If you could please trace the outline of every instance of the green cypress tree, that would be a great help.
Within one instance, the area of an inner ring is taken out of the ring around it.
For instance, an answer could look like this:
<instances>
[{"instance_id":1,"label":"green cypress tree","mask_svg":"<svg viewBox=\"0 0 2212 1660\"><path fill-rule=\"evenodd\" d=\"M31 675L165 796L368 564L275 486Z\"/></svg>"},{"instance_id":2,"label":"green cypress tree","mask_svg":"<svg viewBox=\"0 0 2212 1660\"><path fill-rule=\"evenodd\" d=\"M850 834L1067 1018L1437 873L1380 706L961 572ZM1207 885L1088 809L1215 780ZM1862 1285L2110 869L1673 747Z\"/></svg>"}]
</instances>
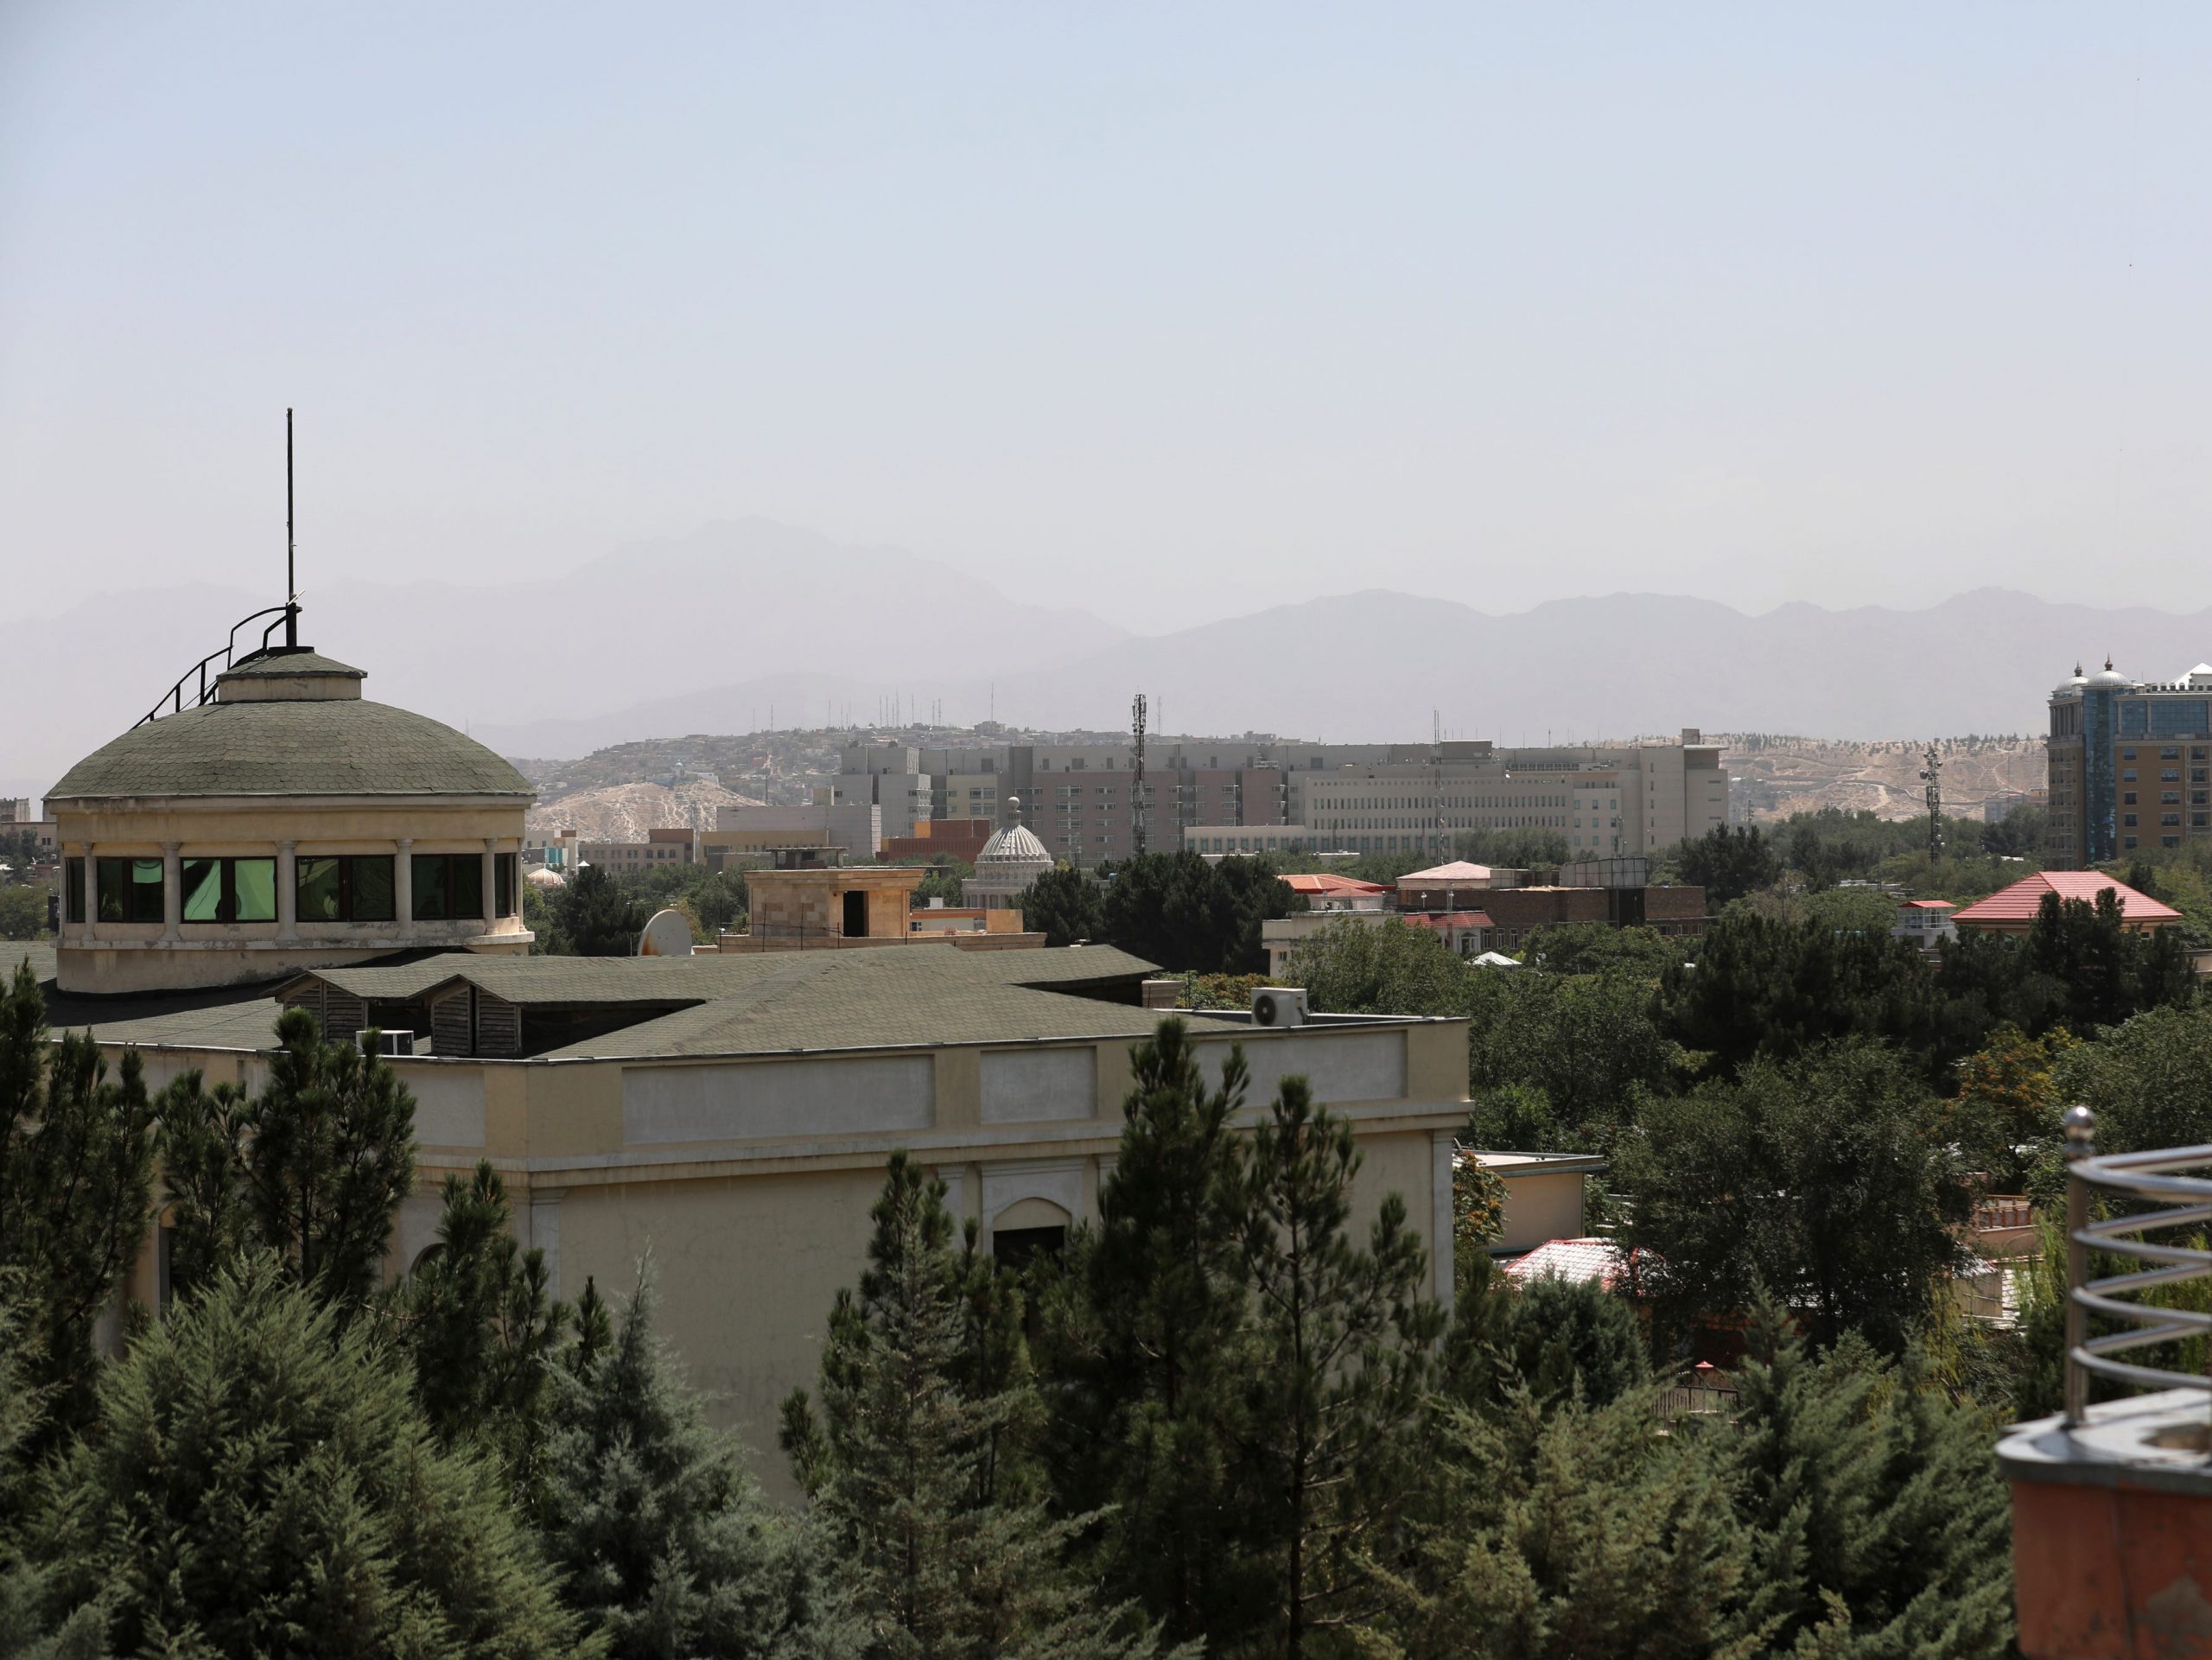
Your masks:
<instances>
[{"instance_id":1,"label":"green cypress tree","mask_svg":"<svg viewBox=\"0 0 2212 1660\"><path fill-rule=\"evenodd\" d=\"M1738 1375L1739 1511L1758 1537L1764 1606L1783 1621L1775 1642L1808 1641L1820 1626L1847 1625L1847 1642L1831 1632L1820 1653L1904 1657L1907 1660L1966 1660L2008 1653L2012 1634L2008 1494L1995 1466L1990 1424L1927 1385L1915 1354L1894 1366L1854 1333L1819 1358L1790 1332L1780 1305L1763 1296L1754 1309L1750 1358Z\"/></svg>"},{"instance_id":2,"label":"green cypress tree","mask_svg":"<svg viewBox=\"0 0 2212 1660\"><path fill-rule=\"evenodd\" d=\"M652 1330L654 1296L644 1276L617 1323L589 1282L580 1302L579 1338L553 1369L544 1473L536 1508L550 1556L564 1578L567 1599L620 1660L659 1660L664 1656L834 1657L858 1652L858 1635L835 1584L820 1529L772 1507L751 1474L740 1441L706 1425L700 1399L683 1384L677 1362Z\"/></svg>"},{"instance_id":3,"label":"green cypress tree","mask_svg":"<svg viewBox=\"0 0 2212 1660\"><path fill-rule=\"evenodd\" d=\"M1243 1145L1235 1124L1248 1085L1242 1048L1232 1049L1218 1088L1207 1084L1185 1022L1171 1018L1135 1051L1119 1154L1099 1193L1100 1222L1071 1239L1065 1274L1048 1288L1045 1324L1050 1455L1063 1514L1102 1511L1093 1555L1111 1595L1136 1599L1177 1641L1202 1638L1216 1651L1248 1641L1264 1622L1273 1581L1267 1534L1236 1450L1249 1440L1246 1390L1253 1370L1243 1263Z\"/></svg>"},{"instance_id":4,"label":"green cypress tree","mask_svg":"<svg viewBox=\"0 0 2212 1660\"><path fill-rule=\"evenodd\" d=\"M1278 1536L1274 1644L1295 1660L1316 1634L1357 1625L1378 1604L1364 1563L1392 1554L1387 1537L1400 1516L1400 1499L1419 1464L1423 1409L1443 1314L1421 1292L1427 1256L1397 1193L1384 1197L1363 1251L1351 1238L1351 1185L1361 1163L1348 1123L1313 1103L1305 1078L1292 1076L1280 1084L1268 1118L1255 1129L1246 1187L1246 1265L1256 1301L1255 1411L1251 1444L1262 1477L1261 1500Z\"/></svg>"},{"instance_id":5,"label":"green cypress tree","mask_svg":"<svg viewBox=\"0 0 2212 1660\"><path fill-rule=\"evenodd\" d=\"M502 1491L496 1471L478 1456L442 1451L412 1399L408 1367L395 1364L368 1321L340 1326L340 1311L293 1286L287 1270L264 1254L223 1274L166 1323L149 1327L101 1381L99 1421L52 1474L41 1547L77 1600L111 1597L118 1650L188 1656L513 1657L591 1653Z\"/></svg>"},{"instance_id":6,"label":"green cypress tree","mask_svg":"<svg viewBox=\"0 0 2212 1660\"><path fill-rule=\"evenodd\" d=\"M65 1612L56 1568L27 1554L35 1495L35 1449L48 1439L48 1408L54 1391L34 1382L31 1363L35 1341L24 1305L10 1298L21 1276L13 1273L0 1281L0 1660L102 1660L108 1651L105 1641L106 1607L99 1599Z\"/></svg>"},{"instance_id":7,"label":"green cypress tree","mask_svg":"<svg viewBox=\"0 0 2212 1660\"><path fill-rule=\"evenodd\" d=\"M413 1097L388 1065L353 1042L326 1042L312 1013L292 1008L280 1015L268 1083L253 1103L243 1153L245 1199L257 1243L276 1250L298 1281L338 1309L341 1321L366 1302L378 1284L394 1210L410 1188L414 1167Z\"/></svg>"},{"instance_id":8,"label":"green cypress tree","mask_svg":"<svg viewBox=\"0 0 2212 1660\"><path fill-rule=\"evenodd\" d=\"M987 1449L1019 1409L1007 1392L970 1396L958 1383L976 1364L962 1352L969 1316L942 1184L900 1153L893 1155L857 1295L839 1298L823 1361L820 1419L801 1393L785 1402L785 1446L818 1488L817 1510L845 1566L867 1655L894 1660L1116 1660L1154 1652L1154 1642L1126 1607L1103 1607L1063 1561L1071 1539L1090 1518L1053 1521L1040 1502L1006 1502L988 1491Z\"/></svg>"},{"instance_id":9,"label":"green cypress tree","mask_svg":"<svg viewBox=\"0 0 2212 1660\"><path fill-rule=\"evenodd\" d=\"M127 1050L112 1081L89 1034L67 1034L50 1044L42 992L27 964L19 964L0 1001L0 1274L14 1275L30 1335L33 1383L58 1386L47 1434L81 1419L91 1401L95 1325L113 1304L151 1221L153 1146L151 1110L137 1051Z\"/></svg>"},{"instance_id":10,"label":"green cypress tree","mask_svg":"<svg viewBox=\"0 0 2212 1660\"><path fill-rule=\"evenodd\" d=\"M521 1490L527 1491L537 1471L542 1409L549 1379L548 1361L568 1323L568 1308L550 1298L542 1250L523 1250L510 1230L512 1216L502 1180L488 1161L480 1161L471 1179L447 1176L436 1248L403 1285L394 1302L398 1332L414 1362L417 1397L432 1427L448 1445L474 1435L501 1457Z\"/></svg>"},{"instance_id":11,"label":"green cypress tree","mask_svg":"<svg viewBox=\"0 0 2212 1660\"><path fill-rule=\"evenodd\" d=\"M1671 1433L1642 1391L1599 1408L1571 1399L1549 1409L1517 1387L1486 1409L1452 1407L1438 1417L1427 1470L1407 1499L1420 1517L1409 1568L1386 1580L1387 1608L1367 1634L1375 1649L1418 1660L1573 1660L1635 1656L1639 1660L1747 1660L1764 1654L1774 1622L1758 1613L1751 1542L1733 1509L1734 1474L1723 1442L1694 1433Z\"/></svg>"},{"instance_id":12,"label":"green cypress tree","mask_svg":"<svg viewBox=\"0 0 2212 1660\"><path fill-rule=\"evenodd\" d=\"M567 954L591 957L633 956L647 917L642 906L625 894L611 875L598 866L586 865L575 872L558 901L559 942Z\"/></svg>"},{"instance_id":13,"label":"green cypress tree","mask_svg":"<svg viewBox=\"0 0 2212 1660\"><path fill-rule=\"evenodd\" d=\"M336 1307L342 1321L367 1303L378 1286L393 1212L411 1187L414 1165L413 1097L390 1067L351 1042L325 1042L311 1012L290 1008L280 1015L269 1082L251 1099L232 1084L206 1087L196 1070L172 1081L158 1100L160 1154L171 1212L170 1285L176 1294L189 1294L253 1250L273 1251L299 1282Z\"/></svg>"},{"instance_id":14,"label":"green cypress tree","mask_svg":"<svg viewBox=\"0 0 2212 1660\"><path fill-rule=\"evenodd\" d=\"M254 1223L245 1200L245 1154L253 1103L239 1086L222 1082L208 1089L195 1068L172 1080L156 1097L157 1144L170 1221L168 1282L172 1296L191 1295L253 1247Z\"/></svg>"}]
</instances>

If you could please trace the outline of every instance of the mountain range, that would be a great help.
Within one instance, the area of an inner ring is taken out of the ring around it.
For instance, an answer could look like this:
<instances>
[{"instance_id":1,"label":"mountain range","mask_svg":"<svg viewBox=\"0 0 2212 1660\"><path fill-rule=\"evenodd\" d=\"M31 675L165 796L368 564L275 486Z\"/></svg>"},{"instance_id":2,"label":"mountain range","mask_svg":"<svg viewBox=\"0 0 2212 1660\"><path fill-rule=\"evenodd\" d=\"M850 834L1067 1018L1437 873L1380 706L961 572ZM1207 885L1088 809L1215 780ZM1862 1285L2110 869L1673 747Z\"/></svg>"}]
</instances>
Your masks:
<instances>
[{"instance_id":1,"label":"mountain range","mask_svg":"<svg viewBox=\"0 0 2212 1660\"><path fill-rule=\"evenodd\" d=\"M1986 588L1916 609L1789 605L1755 616L1710 600L1634 593L1557 601L1497 615L1452 600L1377 590L1267 607L1226 620L1177 626L1173 594L1159 595L1157 633L1132 636L1080 611L1031 606L948 564L892 548L844 546L808 531L750 519L626 548L568 572L513 569L496 584L380 582L355 576L303 591L302 640L369 671L368 694L461 726L511 756L565 757L634 739L876 721L880 712L965 725L987 717L1038 729L1121 727L1135 691L1147 692L1156 729L1228 734L1255 729L1338 741L1425 739L1435 711L1447 734L1526 743L1705 729L1886 738L2041 730L2050 687L2110 651L2125 672L2170 678L2212 654L2212 614L2085 607ZM0 677L22 718L0 748L0 787L35 794L79 756L128 727L262 597L202 586L90 598L62 617L20 625Z\"/></svg>"}]
</instances>

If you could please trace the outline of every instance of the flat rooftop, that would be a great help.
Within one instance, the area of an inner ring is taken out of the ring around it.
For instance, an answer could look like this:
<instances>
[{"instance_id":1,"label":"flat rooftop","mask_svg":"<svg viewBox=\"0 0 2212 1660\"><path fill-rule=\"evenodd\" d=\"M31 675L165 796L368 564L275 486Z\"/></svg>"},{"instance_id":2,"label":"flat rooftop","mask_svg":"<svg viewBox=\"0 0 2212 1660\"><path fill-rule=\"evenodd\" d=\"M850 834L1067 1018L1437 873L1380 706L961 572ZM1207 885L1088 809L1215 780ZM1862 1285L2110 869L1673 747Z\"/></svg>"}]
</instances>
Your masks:
<instances>
[{"instance_id":1,"label":"flat rooftop","mask_svg":"<svg viewBox=\"0 0 2212 1660\"><path fill-rule=\"evenodd\" d=\"M272 1046L279 989L310 979L365 1001L372 1013L421 1004L433 991L463 983L523 1010L593 1015L590 1035L524 1053L531 1059L731 1056L1150 1035L1162 1014L1141 1007L1140 987L1156 968L1116 948L1092 945L996 953L878 950L678 957L501 957L466 952L423 953L293 976L280 983L186 993L92 998L55 993L51 946L15 947L47 983L50 1021L56 1029L88 1029L102 1042L200 1049L259 1049ZM1221 1017L1188 1011L1193 1024L1248 1027L1240 1010Z\"/></svg>"}]
</instances>

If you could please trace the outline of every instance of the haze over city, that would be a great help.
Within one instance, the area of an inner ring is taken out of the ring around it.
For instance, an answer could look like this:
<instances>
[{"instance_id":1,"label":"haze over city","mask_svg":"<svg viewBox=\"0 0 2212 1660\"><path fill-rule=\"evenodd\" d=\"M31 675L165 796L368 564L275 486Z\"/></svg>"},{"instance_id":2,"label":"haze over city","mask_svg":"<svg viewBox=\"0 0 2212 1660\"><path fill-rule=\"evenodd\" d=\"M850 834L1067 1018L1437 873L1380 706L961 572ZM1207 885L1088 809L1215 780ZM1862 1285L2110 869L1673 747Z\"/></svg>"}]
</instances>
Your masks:
<instances>
[{"instance_id":1,"label":"haze over city","mask_svg":"<svg viewBox=\"0 0 2212 1660\"><path fill-rule=\"evenodd\" d=\"M1559 598L1647 591L1728 603L1923 606L1991 584L2060 601L2193 611L2212 602L2205 321L2207 16L2200 9L1862 8L1842 13L1402 8L1384 18L1311 9L737 9L170 7L128 12L22 0L0 10L0 518L10 549L0 615L50 618L97 594L198 582L276 598L283 534L282 410L298 406L303 593L350 584L554 580L619 548L754 516L938 560L1020 604L1077 608L1142 634L1357 589L1386 588L1504 614ZM701 643L744 633L743 616L687 617Z\"/></svg>"}]
</instances>

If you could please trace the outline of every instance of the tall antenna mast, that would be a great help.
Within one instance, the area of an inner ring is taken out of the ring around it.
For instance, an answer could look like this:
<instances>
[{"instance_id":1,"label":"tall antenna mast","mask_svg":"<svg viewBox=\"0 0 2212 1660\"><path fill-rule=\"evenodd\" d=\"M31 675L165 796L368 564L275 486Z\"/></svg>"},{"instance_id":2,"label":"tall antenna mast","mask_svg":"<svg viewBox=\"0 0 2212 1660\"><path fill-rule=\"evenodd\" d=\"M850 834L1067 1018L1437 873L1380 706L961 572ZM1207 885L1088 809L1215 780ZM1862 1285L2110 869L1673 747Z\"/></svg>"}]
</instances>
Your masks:
<instances>
[{"instance_id":1,"label":"tall antenna mast","mask_svg":"<svg viewBox=\"0 0 2212 1660\"><path fill-rule=\"evenodd\" d=\"M1941 761L1936 742L1931 741L1924 754L1925 766L1919 775L1926 784L1925 798L1929 817L1929 854L1931 868L1940 860L1942 843L1942 799L1940 782Z\"/></svg>"},{"instance_id":2,"label":"tall antenna mast","mask_svg":"<svg viewBox=\"0 0 2212 1660\"><path fill-rule=\"evenodd\" d=\"M288 650L296 650L298 643L296 625L298 607L296 600L293 447L293 410L288 406L286 422L287 523L286 644Z\"/></svg>"},{"instance_id":3,"label":"tall antenna mast","mask_svg":"<svg viewBox=\"0 0 2212 1660\"><path fill-rule=\"evenodd\" d=\"M1140 691L1135 695L1133 704L1134 763L1132 789L1133 850L1140 857L1145 853L1147 845L1147 822L1145 796L1145 745L1147 709L1146 695Z\"/></svg>"}]
</instances>

